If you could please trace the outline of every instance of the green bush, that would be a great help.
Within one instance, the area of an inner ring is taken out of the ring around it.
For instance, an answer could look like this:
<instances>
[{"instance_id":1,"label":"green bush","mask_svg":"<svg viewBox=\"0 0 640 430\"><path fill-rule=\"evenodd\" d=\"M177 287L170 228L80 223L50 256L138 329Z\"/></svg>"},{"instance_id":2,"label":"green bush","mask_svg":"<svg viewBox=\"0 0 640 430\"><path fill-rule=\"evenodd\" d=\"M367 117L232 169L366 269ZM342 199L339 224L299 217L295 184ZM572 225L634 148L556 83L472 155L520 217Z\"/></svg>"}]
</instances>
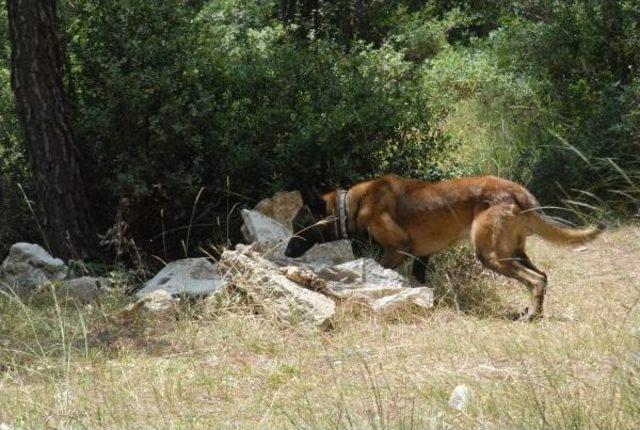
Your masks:
<instances>
[{"instance_id":1,"label":"green bush","mask_svg":"<svg viewBox=\"0 0 640 430\"><path fill-rule=\"evenodd\" d=\"M441 112L443 128L459 146L453 153L455 161L473 173L495 173L528 183L542 199L550 202L588 199L588 203L607 207L607 201L619 201L621 191L627 191L638 183L638 107L636 70L639 64L637 52L640 9L634 2L593 2L588 4L577 2L541 2L537 10L534 4L504 12L500 27L485 38L472 40L468 47L458 46L440 52L425 68L423 79L433 97L430 103L436 112ZM616 211L637 207L637 197L628 196L624 205L616 205Z\"/></svg>"},{"instance_id":2,"label":"green bush","mask_svg":"<svg viewBox=\"0 0 640 430\"><path fill-rule=\"evenodd\" d=\"M190 3L132 1L98 2L88 0L77 3L68 17L68 25L77 110L76 125L78 139L92 172L89 178L91 193L104 208L100 222L104 230L110 225L119 197L126 196L132 203L128 215L139 242L162 233L163 226L178 233L169 235L176 241L183 239L197 193L205 186L194 221L198 224L215 224L214 219L225 219L236 201L247 205L279 189L302 189L321 184L344 185L387 171L426 177L440 177L433 155L438 150L425 94L415 79L416 66L404 60L402 54L386 45L378 48L363 42L353 43L347 53L337 41L316 38L302 44L273 14L274 2L212 1L198 9ZM196 230L195 236L221 241L228 231L209 227Z\"/></svg>"},{"instance_id":3,"label":"green bush","mask_svg":"<svg viewBox=\"0 0 640 430\"><path fill-rule=\"evenodd\" d=\"M142 250L152 254L197 252L198 246L237 240L237 204L248 206L277 190L344 185L385 172L432 179L469 174L496 173L530 185L545 203L581 197L623 213L637 207L639 107L640 6L634 1L553 2L549 1L484 2L478 1L425 2L408 0L318 2L318 10L305 10L313 1L190 0L149 2L138 0L59 2L68 98L72 106L73 124L98 231L104 232L119 218L129 227L124 231ZM15 183L29 184L9 85L7 40L0 44L0 168L3 210L0 244L26 235L33 221ZM285 3L295 6L288 16L280 7ZM1 9L0 24L6 26L6 10Z\"/></svg>"},{"instance_id":4,"label":"green bush","mask_svg":"<svg viewBox=\"0 0 640 430\"><path fill-rule=\"evenodd\" d=\"M553 125L550 116L552 102L544 96L544 82L537 81L524 74L504 69L499 66L495 52L486 46L486 41L466 48L447 49L428 62L422 77L423 90L431 95L430 104L439 117L443 128L455 144L450 149L450 154L440 162L458 165L461 170L474 174L494 174L527 183L531 179L535 165L542 149L549 140L547 129Z\"/></svg>"},{"instance_id":5,"label":"green bush","mask_svg":"<svg viewBox=\"0 0 640 430\"><path fill-rule=\"evenodd\" d=\"M595 196L588 203L602 205L602 200L618 200L616 192L630 188L629 177L638 173L639 125L638 117L637 68L640 64L638 29L640 18L640 6L635 2L586 2L550 3L545 11L546 19L532 22L518 17L506 21L509 30L502 31L491 43L501 66L508 70L521 70L537 82L545 82L537 92L550 101L546 104L549 120L544 131L550 135L534 170L533 185L544 194L563 199L570 199L585 195L585 191ZM626 200L626 205L637 206L637 197ZM630 181L638 184L637 177Z\"/></svg>"}]
</instances>

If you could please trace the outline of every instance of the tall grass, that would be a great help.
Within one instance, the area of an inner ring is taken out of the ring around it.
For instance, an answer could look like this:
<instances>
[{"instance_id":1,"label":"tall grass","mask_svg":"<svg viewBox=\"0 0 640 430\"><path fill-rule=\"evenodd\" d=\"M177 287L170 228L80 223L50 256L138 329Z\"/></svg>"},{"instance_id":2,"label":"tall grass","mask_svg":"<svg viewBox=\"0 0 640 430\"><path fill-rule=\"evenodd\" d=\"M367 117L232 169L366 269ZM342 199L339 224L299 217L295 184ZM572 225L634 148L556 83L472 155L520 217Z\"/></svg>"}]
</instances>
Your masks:
<instances>
[{"instance_id":1,"label":"tall grass","mask_svg":"<svg viewBox=\"0 0 640 430\"><path fill-rule=\"evenodd\" d=\"M28 297L17 295L6 286L0 289L0 420L20 428L275 428L311 429L572 428L640 428L640 380L639 335L640 273L636 270L640 239L637 228L631 227L610 233L587 253L550 248L533 241L533 254L550 273L552 285L547 298L547 318L535 324L512 323L504 316L523 304L527 292L520 286L482 270L470 249L464 246L443 253L433 261L428 283L436 290L436 307L432 312L387 320L368 313L354 314L343 308L332 332L320 333L269 319L239 301L224 309L216 302L185 303L178 320L159 320L149 316L124 324L113 317L128 300L118 288L104 296L101 302L82 307L56 294L56 287L43 289ZM589 190L569 190L564 208L589 222L609 211L608 205L637 204L639 172L620 167L616 160L592 159L583 155L591 166L603 167L600 185L610 185L619 201L606 200ZM461 412L450 409L447 403L451 389L464 382L473 391L470 406Z\"/></svg>"},{"instance_id":2,"label":"tall grass","mask_svg":"<svg viewBox=\"0 0 640 430\"><path fill-rule=\"evenodd\" d=\"M551 214L588 224L604 219L617 223L640 217L640 142L623 158L591 156L571 143L567 137L546 127L549 119L545 117L545 110L539 107L513 106L505 105L497 98L486 100L478 96L456 102L441 125L457 144L452 147L451 155L442 161L447 169L457 168L468 174L492 174L518 181L526 185L532 182L540 185L535 172L544 170L543 155L553 153L566 154L573 170L582 172L583 181L581 187L566 181L558 181L553 184L544 184L544 191L532 188L531 192L554 205L547 207Z\"/></svg>"},{"instance_id":3,"label":"tall grass","mask_svg":"<svg viewBox=\"0 0 640 430\"><path fill-rule=\"evenodd\" d=\"M536 124L543 112L523 106L510 106L474 99L457 101L443 122L443 128L456 144L449 155L443 160L445 169L457 168L472 175L483 175L490 174L512 179L526 184L532 179L532 168L540 155L542 138Z\"/></svg>"},{"instance_id":4,"label":"tall grass","mask_svg":"<svg viewBox=\"0 0 640 430\"><path fill-rule=\"evenodd\" d=\"M640 275L634 263L640 252L637 229L629 228L608 234L587 253L550 248L534 240L532 252L552 277L546 318L535 324L515 323L500 317L499 310L514 303L521 305L526 293L519 285L470 270L470 274L462 273L472 255L464 248L441 257L430 277L439 287L440 304L431 312L412 318L381 319L366 312L356 316L343 312L333 330L323 334L270 319L239 303L226 311L215 306L211 313L206 302L183 308L178 319L158 319L148 316L126 324L111 318L127 301L117 290L106 295L101 303L82 307L55 294L55 289L44 289L27 298L6 291L0 295L1 339L0 420L19 428L145 428L439 429L444 428L636 428L640 423L637 402L640 386L638 321L640 297ZM460 413L448 407L448 397L455 385L468 385L473 395L469 407ZM603 275L603 267L615 265Z\"/></svg>"}]
</instances>

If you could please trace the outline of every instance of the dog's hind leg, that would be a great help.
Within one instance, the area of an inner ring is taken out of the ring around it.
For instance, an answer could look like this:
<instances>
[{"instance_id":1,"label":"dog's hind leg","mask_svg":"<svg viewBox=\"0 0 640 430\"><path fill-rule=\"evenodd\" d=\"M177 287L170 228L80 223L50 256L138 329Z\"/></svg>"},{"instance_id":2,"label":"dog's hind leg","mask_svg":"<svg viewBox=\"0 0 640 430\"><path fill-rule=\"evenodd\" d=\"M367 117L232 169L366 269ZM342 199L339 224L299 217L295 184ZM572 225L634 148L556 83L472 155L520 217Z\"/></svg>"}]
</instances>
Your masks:
<instances>
[{"instance_id":1,"label":"dog's hind leg","mask_svg":"<svg viewBox=\"0 0 640 430\"><path fill-rule=\"evenodd\" d=\"M514 259L521 264L527 269L539 275L541 280L532 291L532 303L526 314L523 318L531 318L527 316L530 315L533 309L539 309L538 314L542 313L543 302L546 288L548 284L548 279L547 274L538 268L531 260L525 252L523 248L518 248L514 254Z\"/></svg>"},{"instance_id":2,"label":"dog's hind leg","mask_svg":"<svg viewBox=\"0 0 640 430\"><path fill-rule=\"evenodd\" d=\"M522 248L518 246L521 241L521 237L518 230L518 213L513 211L507 204L490 208L478 215L474 221L472 228L472 240L476 249L476 254L485 267L503 275L517 280L526 286L532 295L531 303L526 312L521 319L530 321L542 315L544 298L547 282L546 275L534 266L527 257Z\"/></svg>"},{"instance_id":3,"label":"dog's hind leg","mask_svg":"<svg viewBox=\"0 0 640 430\"><path fill-rule=\"evenodd\" d=\"M547 274L534 265L534 264L529 257L525 252L523 248L518 248L515 252L513 256L515 259L521 263L527 268L537 273L547 279Z\"/></svg>"},{"instance_id":4,"label":"dog's hind leg","mask_svg":"<svg viewBox=\"0 0 640 430\"><path fill-rule=\"evenodd\" d=\"M527 321L531 321L542 316L544 298L547 284L546 277L539 274L529 269L519 262L510 258L500 258L494 254L484 254L479 254L480 261L488 268L503 275L517 280L526 286L531 295L531 303L520 319Z\"/></svg>"},{"instance_id":5,"label":"dog's hind leg","mask_svg":"<svg viewBox=\"0 0 640 430\"><path fill-rule=\"evenodd\" d=\"M397 268L406 258L411 250L411 241L406 233L393 219L388 213L385 212L380 215L370 220L368 228L375 241L384 248L384 252L381 264L387 268Z\"/></svg>"}]
</instances>

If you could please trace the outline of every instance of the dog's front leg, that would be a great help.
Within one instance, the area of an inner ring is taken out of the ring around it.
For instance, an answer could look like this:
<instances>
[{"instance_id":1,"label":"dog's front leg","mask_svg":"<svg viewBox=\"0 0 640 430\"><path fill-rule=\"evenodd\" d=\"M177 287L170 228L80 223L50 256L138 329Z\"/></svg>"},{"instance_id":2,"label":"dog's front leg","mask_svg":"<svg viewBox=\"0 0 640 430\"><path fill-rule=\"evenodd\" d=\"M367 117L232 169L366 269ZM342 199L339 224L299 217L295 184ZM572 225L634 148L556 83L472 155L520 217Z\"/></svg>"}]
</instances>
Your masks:
<instances>
[{"instance_id":1,"label":"dog's front leg","mask_svg":"<svg viewBox=\"0 0 640 430\"><path fill-rule=\"evenodd\" d=\"M384 268L394 269L401 265L405 259L407 255L405 252L392 249L385 249L382 259L381 264Z\"/></svg>"},{"instance_id":2,"label":"dog's front leg","mask_svg":"<svg viewBox=\"0 0 640 430\"><path fill-rule=\"evenodd\" d=\"M410 246L411 242L409 237L406 233L393 219L388 213L384 212L369 222L368 228L375 241L385 249L381 264L386 268L396 268L403 262L411 250Z\"/></svg>"},{"instance_id":3,"label":"dog's front leg","mask_svg":"<svg viewBox=\"0 0 640 430\"><path fill-rule=\"evenodd\" d=\"M429 268L429 258L428 254L427 256L416 257L413 261L412 268L412 274L414 278L418 283L422 284L426 284L427 280L427 271L431 271Z\"/></svg>"}]
</instances>

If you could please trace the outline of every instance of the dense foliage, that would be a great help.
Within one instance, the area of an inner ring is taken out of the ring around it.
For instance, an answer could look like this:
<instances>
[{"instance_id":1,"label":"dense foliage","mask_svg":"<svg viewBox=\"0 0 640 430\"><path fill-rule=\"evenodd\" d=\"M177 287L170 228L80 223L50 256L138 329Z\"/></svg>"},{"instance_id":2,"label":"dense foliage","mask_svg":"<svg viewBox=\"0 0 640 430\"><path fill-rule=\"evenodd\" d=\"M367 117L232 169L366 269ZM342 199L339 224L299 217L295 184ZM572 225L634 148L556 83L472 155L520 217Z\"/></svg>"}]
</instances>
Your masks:
<instances>
[{"instance_id":1,"label":"dense foliage","mask_svg":"<svg viewBox=\"0 0 640 430\"><path fill-rule=\"evenodd\" d=\"M640 6L637 2L524 0L487 2L472 0L319 1L227 0L195 1L81 0L58 3L65 53L68 95L73 107L75 131L99 231L106 231L119 216L128 226L127 234L149 253L181 253L180 241L190 234L192 254L205 239L217 244L236 239L237 205L249 205L276 190L345 185L386 171L430 179L476 173L495 173L533 185L542 201L581 196L592 203L615 202L614 210L625 213L632 209L638 182L638 150L640 146L640 27ZM3 38L0 47L0 195L3 201L0 247L5 247L18 231L25 235L26 209L15 183L28 183L8 79L9 48ZM1 26L6 27L6 12L0 12Z\"/></svg>"}]
</instances>

